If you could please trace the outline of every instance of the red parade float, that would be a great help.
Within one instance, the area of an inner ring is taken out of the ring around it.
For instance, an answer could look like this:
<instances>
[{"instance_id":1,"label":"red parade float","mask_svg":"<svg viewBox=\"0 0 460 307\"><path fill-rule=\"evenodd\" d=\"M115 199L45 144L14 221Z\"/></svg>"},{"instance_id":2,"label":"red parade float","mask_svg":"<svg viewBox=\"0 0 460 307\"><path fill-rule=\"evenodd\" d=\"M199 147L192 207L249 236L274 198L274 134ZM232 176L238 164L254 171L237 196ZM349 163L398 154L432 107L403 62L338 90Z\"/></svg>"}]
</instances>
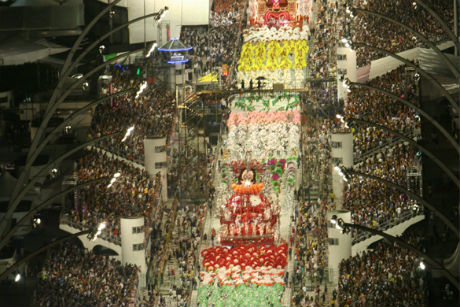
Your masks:
<instances>
[{"instance_id":1,"label":"red parade float","mask_svg":"<svg viewBox=\"0 0 460 307\"><path fill-rule=\"evenodd\" d=\"M258 267L277 268L284 268L287 264L287 257L288 245L284 241L281 245L277 246L276 245L262 246L254 244L241 245L231 248L220 246L213 247L205 249L200 253L203 258L202 265L207 271L212 271L218 268L229 268L235 266L240 266L241 269L245 270L249 267L254 269Z\"/></svg>"},{"instance_id":2,"label":"red parade float","mask_svg":"<svg viewBox=\"0 0 460 307\"><path fill-rule=\"evenodd\" d=\"M275 233L274 228L277 224L279 217L279 208L275 208L268 199L261 192L264 186L263 182L256 185L253 181L254 171L248 170L243 170L239 180L244 184L233 184L232 187L235 193L229 198L224 206L221 206L221 214L220 221L221 225L220 236L220 243L224 245L233 246L246 243L265 244L273 244L275 237Z\"/></svg>"}]
</instances>

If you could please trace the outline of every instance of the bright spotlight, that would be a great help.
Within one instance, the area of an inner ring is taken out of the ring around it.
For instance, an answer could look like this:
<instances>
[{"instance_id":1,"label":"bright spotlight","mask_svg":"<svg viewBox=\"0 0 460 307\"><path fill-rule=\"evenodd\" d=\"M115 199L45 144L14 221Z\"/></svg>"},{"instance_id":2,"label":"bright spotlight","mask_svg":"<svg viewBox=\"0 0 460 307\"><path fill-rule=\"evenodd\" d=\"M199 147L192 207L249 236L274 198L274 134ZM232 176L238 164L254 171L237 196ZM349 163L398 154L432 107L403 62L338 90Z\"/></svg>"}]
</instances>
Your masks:
<instances>
[{"instance_id":1,"label":"bright spotlight","mask_svg":"<svg viewBox=\"0 0 460 307\"><path fill-rule=\"evenodd\" d=\"M423 261L421 261L419 266L421 270L425 270L426 267Z\"/></svg>"},{"instance_id":2,"label":"bright spotlight","mask_svg":"<svg viewBox=\"0 0 460 307\"><path fill-rule=\"evenodd\" d=\"M99 224L98 227L98 231L100 231L106 228L106 222L103 222Z\"/></svg>"},{"instance_id":3,"label":"bright spotlight","mask_svg":"<svg viewBox=\"0 0 460 307\"><path fill-rule=\"evenodd\" d=\"M17 273L14 280L16 281L14 282L16 282L20 281L21 277L22 276L18 273Z\"/></svg>"},{"instance_id":4,"label":"bright spotlight","mask_svg":"<svg viewBox=\"0 0 460 307\"><path fill-rule=\"evenodd\" d=\"M157 46L157 44L158 43L154 42L151 47L146 56L147 58L150 57L150 56L153 52Z\"/></svg>"},{"instance_id":5,"label":"bright spotlight","mask_svg":"<svg viewBox=\"0 0 460 307\"><path fill-rule=\"evenodd\" d=\"M131 134L134 128L134 126L132 126L128 128L126 133L123 139L122 140L123 143Z\"/></svg>"}]
</instances>

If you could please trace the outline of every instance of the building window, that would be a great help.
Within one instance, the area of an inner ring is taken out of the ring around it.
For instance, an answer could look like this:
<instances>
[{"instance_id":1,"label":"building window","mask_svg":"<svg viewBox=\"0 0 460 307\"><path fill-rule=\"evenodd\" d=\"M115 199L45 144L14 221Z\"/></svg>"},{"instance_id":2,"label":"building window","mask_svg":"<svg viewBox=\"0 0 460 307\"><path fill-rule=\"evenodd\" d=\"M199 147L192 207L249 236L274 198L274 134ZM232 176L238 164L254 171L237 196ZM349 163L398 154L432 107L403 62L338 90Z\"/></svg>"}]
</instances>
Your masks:
<instances>
[{"instance_id":1,"label":"building window","mask_svg":"<svg viewBox=\"0 0 460 307\"><path fill-rule=\"evenodd\" d=\"M338 68L337 71L338 69L338 74L341 75L346 75L347 73L347 69L345 68Z\"/></svg>"},{"instance_id":2,"label":"building window","mask_svg":"<svg viewBox=\"0 0 460 307\"><path fill-rule=\"evenodd\" d=\"M332 157L332 162L334 165L338 165L343 164L343 159L340 157L334 157L333 159Z\"/></svg>"},{"instance_id":3,"label":"building window","mask_svg":"<svg viewBox=\"0 0 460 307\"><path fill-rule=\"evenodd\" d=\"M328 241L329 241L329 245L339 245L339 239L337 238L329 238Z\"/></svg>"},{"instance_id":4,"label":"building window","mask_svg":"<svg viewBox=\"0 0 460 307\"><path fill-rule=\"evenodd\" d=\"M166 146L162 145L164 146L155 146L155 153L159 153L167 151L166 150Z\"/></svg>"},{"instance_id":5,"label":"building window","mask_svg":"<svg viewBox=\"0 0 460 307\"><path fill-rule=\"evenodd\" d=\"M342 148L342 142L340 142L332 141L331 143L331 147L334 148Z\"/></svg>"},{"instance_id":6,"label":"building window","mask_svg":"<svg viewBox=\"0 0 460 307\"><path fill-rule=\"evenodd\" d=\"M156 162L155 165L155 169L166 168L167 166L167 162Z\"/></svg>"},{"instance_id":7,"label":"building window","mask_svg":"<svg viewBox=\"0 0 460 307\"><path fill-rule=\"evenodd\" d=\"M346 59L346 54L337 54L337 60L340 61L345 61Z\"/></svg>"},{"instance_id":8,"label":"building window","mask_svg":"<svg viewBox=\"0 0 460 307\"><path fill-rule=\"evenodd\" d=\"M141 243L137 244L133 244L133 251L139 251L144 249L144 243Z\"/></svg>"},{"instance_id":9,"label":"building window","mask_svg":"<svg viewBox=\"0 0 460 307\"><path fill-rule=\"evenodd\" d=\"M137 226L132 228L132 233L134 234L138 233L142 233L143 231L143 226Z\"/></svg>"}]
</instances>

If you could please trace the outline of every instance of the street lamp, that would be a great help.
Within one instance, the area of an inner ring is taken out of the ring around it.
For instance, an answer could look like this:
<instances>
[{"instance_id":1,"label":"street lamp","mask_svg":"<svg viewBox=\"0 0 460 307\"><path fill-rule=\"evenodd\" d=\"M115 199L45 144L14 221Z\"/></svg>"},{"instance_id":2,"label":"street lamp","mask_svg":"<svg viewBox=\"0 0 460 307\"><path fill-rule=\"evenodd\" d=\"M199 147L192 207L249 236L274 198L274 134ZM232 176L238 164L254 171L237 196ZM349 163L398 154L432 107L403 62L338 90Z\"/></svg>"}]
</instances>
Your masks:
<instances>
[{"instance_id":1,"label":"street lamp","mask_svg":"<svg viewBox=\"0 0 460 307\"><path fill-rule=\"evenodd\" d=\"M345 221L341 218L338 218L337 215L333 215L330 221L332 224L336 224L343 229L343 233L348 233L352 228L363 231L369 232L374 235L382 236L387 242L396 243L400 246L409 250L410 250L425 260L427 264L437 269L440 269L443 275L458 289L460 289L460 285L457 279L440 263L430 257L413 246L409 244L403 240L399 238L373 228L369 228L361 225L343 222ZM421 261L420 268L426 265Z\"/></svg>"}]
</instances>

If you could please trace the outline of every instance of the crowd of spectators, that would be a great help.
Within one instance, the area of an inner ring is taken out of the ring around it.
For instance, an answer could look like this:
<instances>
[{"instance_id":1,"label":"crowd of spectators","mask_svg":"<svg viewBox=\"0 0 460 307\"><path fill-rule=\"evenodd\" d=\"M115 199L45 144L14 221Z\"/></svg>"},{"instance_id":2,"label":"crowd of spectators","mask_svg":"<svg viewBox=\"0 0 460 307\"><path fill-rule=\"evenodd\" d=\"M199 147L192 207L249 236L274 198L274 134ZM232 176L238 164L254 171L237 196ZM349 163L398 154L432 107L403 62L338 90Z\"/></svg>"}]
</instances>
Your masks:
<instances>
[{"instance_id":1,"label":"crowd of spectators","mask_svg":"<svg viewBox=\"0 0 460 307\"><path fill-rule=\"evenodd\" d=\"M120 234L120 217L145 216L145 225L150 225L152 220L157 219L163 213L158 211L156 204L160 193L161 183L159 176L152 180L145 171L134 167L129 163L113 158L99 150L93 149L79 159L76 170L78 178L78 182L80 183L104 177L112 178L117 171L120 175L114 183L109 188L107 180L97 182L79 189L79 198L78 203L70 212L74 222L78 222L89 227L95 226L103 221L107 222L107 231L116 236Z\"/></svg>"},{"instance_id":2,"label":"crowd of spectators","mask_svg":"<svg viewBox=\"0 0 460 307\"><path fill-rule=\"evenodd\" d=\"M188 198L192 197L203 196L207 191L210 184L210 173L207 165L208 160L206 155L201 148L200 152L194 148L188 148L187 151L183 150L179 151L174 148L172 151L170 167L168 174L168 179L171 189L167 192L171 195L176 191L172 191L173 187L177 187L178 188L177 192Z\"/></svg>"},{"instance_id":3,"label":"crowd of spectators","mask_svg":"<svg viewBox=\"0 0 460 307\"><path fill-rule=\"evenodd\" d=\"M197 276L200 269L199 257L197 253L201 248L204 221L208 207L206 202L200 205L189 203L180 206L172 220L171 227L173 227L169 241L167 245L167 249L159 251L165 255L164 269L160 269L162 275L161 280L162 283L169 285L169 290L167 293L158 291L155 286L149 287L148 296L142 298L139 302L141 306L185 306L190 300L191 293L196 288L198 283Z\"/></svg>"},{"instance_id":4,"label":"crowd of spectators","mask_svg":"<svg viewBox=\"0 0 460 307\"><path fill-rule=\"evenodd\" d=\"M384 130L370 126L355 125L351 128L353 135L355 170L387 180L404 187L410 187L408 174L412 169L420 170L421 163L414 147L401 141L394 135ZM387 225L392 220L413 215L419 212L419 208L416 202L405 195L375 180L358 178L352 175L344 190L343 207L352 211L352 222L369 227L378 227L383 224ZM357 118L382 125L411 137L417 137L420 126L420 122L414 110L407 107L399 101L380 92L358 87L353 87L348 95L344 110L345 118ZM413 96L415 91L412 77L405 72L407 67L403 66L369 82L369 85L384 89L402 98L409 98Z\"/></svg>"},{"instance_id":5,"label":"crowd of spectators","mask_svg":"<svg viewBox=\"0 0 460 307\"><path fill-rule=\"evenodd\" d=\"M91 124L90 134L92 138L120 131L120 134L107 140L102 141L97 145L111 152L133 161L144 164L144 139L147 137L169 137L172 129L175 111L175 99L163 89L158 88L154 83L148 83L144 91L137 96L135 90L116 97L104 104L100 104L95 108ZM139 89L143 81L133 76L131 70L124 70L114 67L111 72L112 76L112 89L113 93L131 88L132 89ZM122 141L128 128L134 126L132 134L124 141Z\"/></svg>"},{"instance_id":6,"label":"crowd of spectators","mask_svg":"<svg viewBox=\"0 0 460 307\"><path fill-rule=\"evenodd\" d=\"M180 38L187 46L192 46L193 48L190 52L193 68L198 75L205 75L212 71L214 67L222 67L223 64L232 65L238 56L236 49L242 21L244 1L214 1L214 9L210 14L210 18L209 27L186 26L182 27Z\"/></svg>"},{"instance_id":7,"label":"crowd of spectators","mask_svg":"<svg viewBox=\"0 0 460 307\"><path fill-rule=\"evenodd\" d=\"M424 46L424 43L410 32L397 25L390 22L382 18L378 18L374 15L358 12L356 16L351 19L351 40L354 42L360 42L396 53L419 46ZM410 0L398 0L389 2L371 1L362 0L358 2L360 8L387 16L403 24L412 28L433 42L440 42L448 40L448 36L433 16L415 2ZM451 1L424 1L430 7L447 23L449 28L452 28L453 22L453 10ZM361 67L368 64L373 60L387 56L367 48L357 48L357 66Z\"/></svg>"},{"instance_id":8,"label":"crowd of spectators","mask_svg":"<svg viewBox=\"0 0 460 307\"><path fill-rule=\"evenodd\" d=\"M336 112L344 105L337 101L337 88L311 85L303 104L306 123L303 127L302 152L304 164L304 174L307 184L307 193L303 194L295 211L295 237L293 250L295 254L294 263L293 288L292 303L296 306L329 306L329 300L330 294L327 288L328 245L327 222L327 211L334 208L333 197L329 184L330 178L330 153L331 149L330 142L330 134L340 126L340 122L335 116Z\"/></svg>"},{"instance_id":9,"label":"crowd of spectators","mask_svg":"<svg viewBox=\"0 0 460 307\"><path fill-rule=\"evenodd\" d=\"M311 36L309 45L310 49L309 54L307 57L309 70L313 78L322 78L336 75L336 46L337 42L340 38L341 29L345 23L346 16L344 12L344 5L342 1L336 1L334 5L329 5L328 0L322 0L320 1L316 1L316 18L309 24Z\"/></svg>"},{"instance_id":10,"label":"crowd of spectators","mask_svg":"<svg viewBox=\"0 0 460 307\"><path fill-rule=\"evenodd\" d=\"M178 210L175 224L174 239L168 251L169 264L171 265L167 273L169 278L173 280L176 291L170 294L172 300L181 300L185 302L189 301L191 293L196 288L198 283L196 277L200 270L199 258L197 253L200 249L201 239L204 219L206 214L207 204L206 203L199 205L188 204Z\"/></svg>"},{"instance_id":11,"label":"crowd of spectators","mask_svg":"<svg viewBox=\"0 0 460 307\"><path fill-rule=\"evenodd\" d=\"M424 272L419 266L421 261L414 252L391 243L380 241L374 248L342 261L339 268L338 304L340 307L351 306L424 306L425 299L424 294L427 285ZM403 235L402 239L418 249L423 250L421 246L421 238L420 234L407 233Z\"/></svg>"},{"instance_id":12,"label":"crowd of spectators","mask_svg":"<svg viewBox=\"0 0 460 307\"><path fill-rule=\"evenodd\" d=\"M328 256L328 251L327 242L328 238L327 229L327 212L328 208L327 201L315 200L302 203L296 208L296 216L295 220L296 224L294 245L295 251L295 262L293 282L296 286L293 295L293 304L296 306L323 306L327 295L326 276ZM315 295L310 297L306 291L313 288ZM321 292L321 286L324 280L325 289Z\"/></svg>"},{"instance_id":13,"label":"crowd of spectators","mask_svg":"<svg viewBox=\"0 0 460 307\"><path fill-rule=\"evenodd\" d=\"M136 298L139 268L131 264L122 265L120 261L105 256L93 254L73 243L66 242L61 246L49 250L48 257L38 277L37 285L34 294L34 306L130 306Z\"/></svg>"},{"instance_id":14,"label":"crowd of spectators","mask_svg":"<svg viewBox=\"0 0 460 307\"><path fill-rule=\"evenodd\" d=\"M350 92L347 96L347 102L344 109L345 118L357 118L382 125L406 135L415 136L420 127L420 121L413 109L409 108L395 99L381 92L359 87L352 87ZM405 69L407 67L403 66L369 82L369 85L375 87L388 91L395 95L405 99L409 99L414 96L415 90L411 75L408 81ZM357 158L365 152L389 143L396 138L389 132L373 127L367 127L359 126L353 128L354 136L354 153Z\"/></svg>"},{"instance_id":15,"label":"crowd of spectators","mask_svg":"<svg viewBox=\"0 0 460 307\"><path fill-rule=\"evenodd\" d=\"M363 179L356 176L352 176L345 187L343 197L343 207L351 211L352 222L361 225L369 227L381 227L394 220L410 217L419 213L420 209L416 201L408 197L406 194L398 192L387 185L375 180ZM408 187L408 176L407 174L412 166L421 165L411 146L407 144L400 143L392 147L385 147L375 154L368 158L363 162L354 165L354 170L367 174L373 175L392 182L404 187ZM357 233L353 232L353 236L356 237Z\"/></svg>"}]
</instances>

